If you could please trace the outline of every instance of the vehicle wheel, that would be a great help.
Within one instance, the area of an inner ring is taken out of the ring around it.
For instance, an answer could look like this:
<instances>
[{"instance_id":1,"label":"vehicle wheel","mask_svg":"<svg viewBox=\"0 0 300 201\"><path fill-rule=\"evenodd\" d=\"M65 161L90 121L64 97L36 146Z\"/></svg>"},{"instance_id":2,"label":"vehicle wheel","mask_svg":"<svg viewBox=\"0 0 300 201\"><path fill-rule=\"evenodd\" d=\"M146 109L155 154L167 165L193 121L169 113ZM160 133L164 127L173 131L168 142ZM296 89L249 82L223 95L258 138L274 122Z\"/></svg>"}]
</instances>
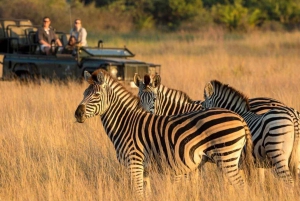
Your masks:
<instances>
[{"instance_id":1,"label":"vehicle wheel","mask_svg":"<svg viewBox=\"0 0 300 201\"><path fill-rule=\"evenodd\" d=\"M27 83L31 81L32 79L29 73L22 73L19 75L19 79L22 83L23 82Z\"/></svg>"}]
</instances>

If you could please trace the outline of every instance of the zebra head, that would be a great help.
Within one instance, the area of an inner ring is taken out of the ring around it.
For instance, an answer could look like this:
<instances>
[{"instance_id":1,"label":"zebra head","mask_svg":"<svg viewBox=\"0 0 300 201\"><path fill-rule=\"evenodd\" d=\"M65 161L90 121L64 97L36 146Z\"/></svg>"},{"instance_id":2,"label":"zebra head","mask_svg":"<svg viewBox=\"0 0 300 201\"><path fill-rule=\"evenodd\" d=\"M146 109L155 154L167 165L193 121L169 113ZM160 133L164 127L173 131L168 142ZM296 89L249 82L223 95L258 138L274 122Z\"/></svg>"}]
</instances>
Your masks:
<instances>
[{"instance_id":1,"label":"zebra head","mask_svg":"<svg viewBox=\"0 0 300 201\"><path fill-rule=\"evenodd\" d=\"M149 75L147 73L144 77L144 79L143 81L137 73L136 73L134 77L134 82L135 84L139 89L138 95L140 99L140 103L143 108L147 111L151 113L154 113L155 111L155 104L156 96L152 90L151 87L151 82L150 84L151 79Z\"/></svg>"},{"instance_id":2,"label":"zebra head","mask_svg":"<svg viewBox=\"0 0 300 201\"><path fill-rule=\"evenodd\" d=\"M91 74L87 71L84 72L84 77L86 81L90 84L88 88L84 91L84 97L83 99L77 108L75 112L75 117L77 121L77 122L82 123L88 118L98 115L100 115L104 113L108 107L107 94L106 87L106 83L104 78L105 76L101 70L97 70Z\"/></svg>"},{"instance_id":3,"label":"zebra head","mask_svg":"<svg viewBox=\"0 0 300 201\"><path fill-rule=\"evenodd\" d=\"M202 104L205 108L218 107L224 108L238 113L239 114L250 111L250 108L249 101L248 97L241 92L235 89L227 84L224 84L216 80L213 80L205 85L204 92L204 97L205 101Z\"/></svg>"}]
</instances>

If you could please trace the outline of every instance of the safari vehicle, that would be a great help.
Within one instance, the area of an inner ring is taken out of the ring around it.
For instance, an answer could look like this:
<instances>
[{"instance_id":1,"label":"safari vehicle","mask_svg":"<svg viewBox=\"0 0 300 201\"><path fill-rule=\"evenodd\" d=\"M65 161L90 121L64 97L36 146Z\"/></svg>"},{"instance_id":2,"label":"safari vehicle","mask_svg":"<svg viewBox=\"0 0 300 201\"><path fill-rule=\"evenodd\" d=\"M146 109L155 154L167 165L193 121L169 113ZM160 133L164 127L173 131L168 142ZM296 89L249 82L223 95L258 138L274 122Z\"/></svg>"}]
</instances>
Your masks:
<instances>
[{"instance_id":1,"label":"safari vehicle","mask_svg":"<svg viewBox=\"0 0 300 201\"><path fill-rule=\"evenodd\" d=\"M128 48L109 48L103 47L103 43L100 39L96 47L78 47L71 53L65 53L58 51L58 47L52 46L52 55L44 55L39 49L39 45L36 40L36 34L37 27L29 23L25 25L21 23L23 20L0 20L0 33L2 30L2 35L0 34L0 59L2 53L3 61L3 74L2 80L9 80L17 78L26 79L39 79L43 78L54 79L82 79L85 70L91 73L98 68L106 69L108 71L120 81L132 85L133 78L135 73L143 74L148 73L153 74L160 73L160 65L131 59L135 56ZM56 33L64 45L67 43L68 35L62 32L56 32Z\"/></svg>"}]
</instances>

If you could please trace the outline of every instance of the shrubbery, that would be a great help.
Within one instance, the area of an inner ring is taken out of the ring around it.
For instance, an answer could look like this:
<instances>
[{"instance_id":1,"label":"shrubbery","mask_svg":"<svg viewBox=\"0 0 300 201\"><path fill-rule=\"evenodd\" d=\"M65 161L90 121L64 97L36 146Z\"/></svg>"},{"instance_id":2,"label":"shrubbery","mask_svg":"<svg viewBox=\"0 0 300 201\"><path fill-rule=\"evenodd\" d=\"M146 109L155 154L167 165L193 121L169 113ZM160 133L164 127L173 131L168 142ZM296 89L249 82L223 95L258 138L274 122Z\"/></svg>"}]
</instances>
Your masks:
<instances>
[{"instance_id":1,"label":"shrubbery","mask_svg":"<svg viewBox=\"0 0 300 201\"><path fill-rule=\"evenodd\" d=\"M95 32L104 31L109 31L128 32L136 30L199 30L209 26L221 25L231 31L236 30L248 31L254 28L266 27L266 25L279 23L283 28L296 28L300 21L300 0L249 0L247 1L239 0L143 0L45 0L41 1L37 0L0 0L0 18L28 18L36 24L40 24L44 15L51 17L54 27L63 27L62 31L69 30L75 18L81 18L86 28L94 30Z\"/></svg>"}]
</instances>

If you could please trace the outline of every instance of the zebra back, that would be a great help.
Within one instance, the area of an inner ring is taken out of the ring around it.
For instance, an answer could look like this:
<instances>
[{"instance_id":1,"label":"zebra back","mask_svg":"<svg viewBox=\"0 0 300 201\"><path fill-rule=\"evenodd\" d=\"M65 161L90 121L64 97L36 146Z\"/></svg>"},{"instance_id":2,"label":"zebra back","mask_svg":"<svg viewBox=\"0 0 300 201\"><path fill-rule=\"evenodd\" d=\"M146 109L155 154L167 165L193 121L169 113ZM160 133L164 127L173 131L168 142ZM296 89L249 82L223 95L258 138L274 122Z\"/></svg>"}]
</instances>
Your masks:
<instances>
[{"instance_id":1,"label":"zebra back","mask_svg":"<svg viewBox=\"0 0 300 201\"><path fill-rule=\"evenodd\" d=\"M277 107L285 107L287 106L283 103L275 99L264 97L259 97L255 98L249 99L249 103L251 111L258 114L262 114L267 112L268 111Z\"/></svg>"}]
</instances>

